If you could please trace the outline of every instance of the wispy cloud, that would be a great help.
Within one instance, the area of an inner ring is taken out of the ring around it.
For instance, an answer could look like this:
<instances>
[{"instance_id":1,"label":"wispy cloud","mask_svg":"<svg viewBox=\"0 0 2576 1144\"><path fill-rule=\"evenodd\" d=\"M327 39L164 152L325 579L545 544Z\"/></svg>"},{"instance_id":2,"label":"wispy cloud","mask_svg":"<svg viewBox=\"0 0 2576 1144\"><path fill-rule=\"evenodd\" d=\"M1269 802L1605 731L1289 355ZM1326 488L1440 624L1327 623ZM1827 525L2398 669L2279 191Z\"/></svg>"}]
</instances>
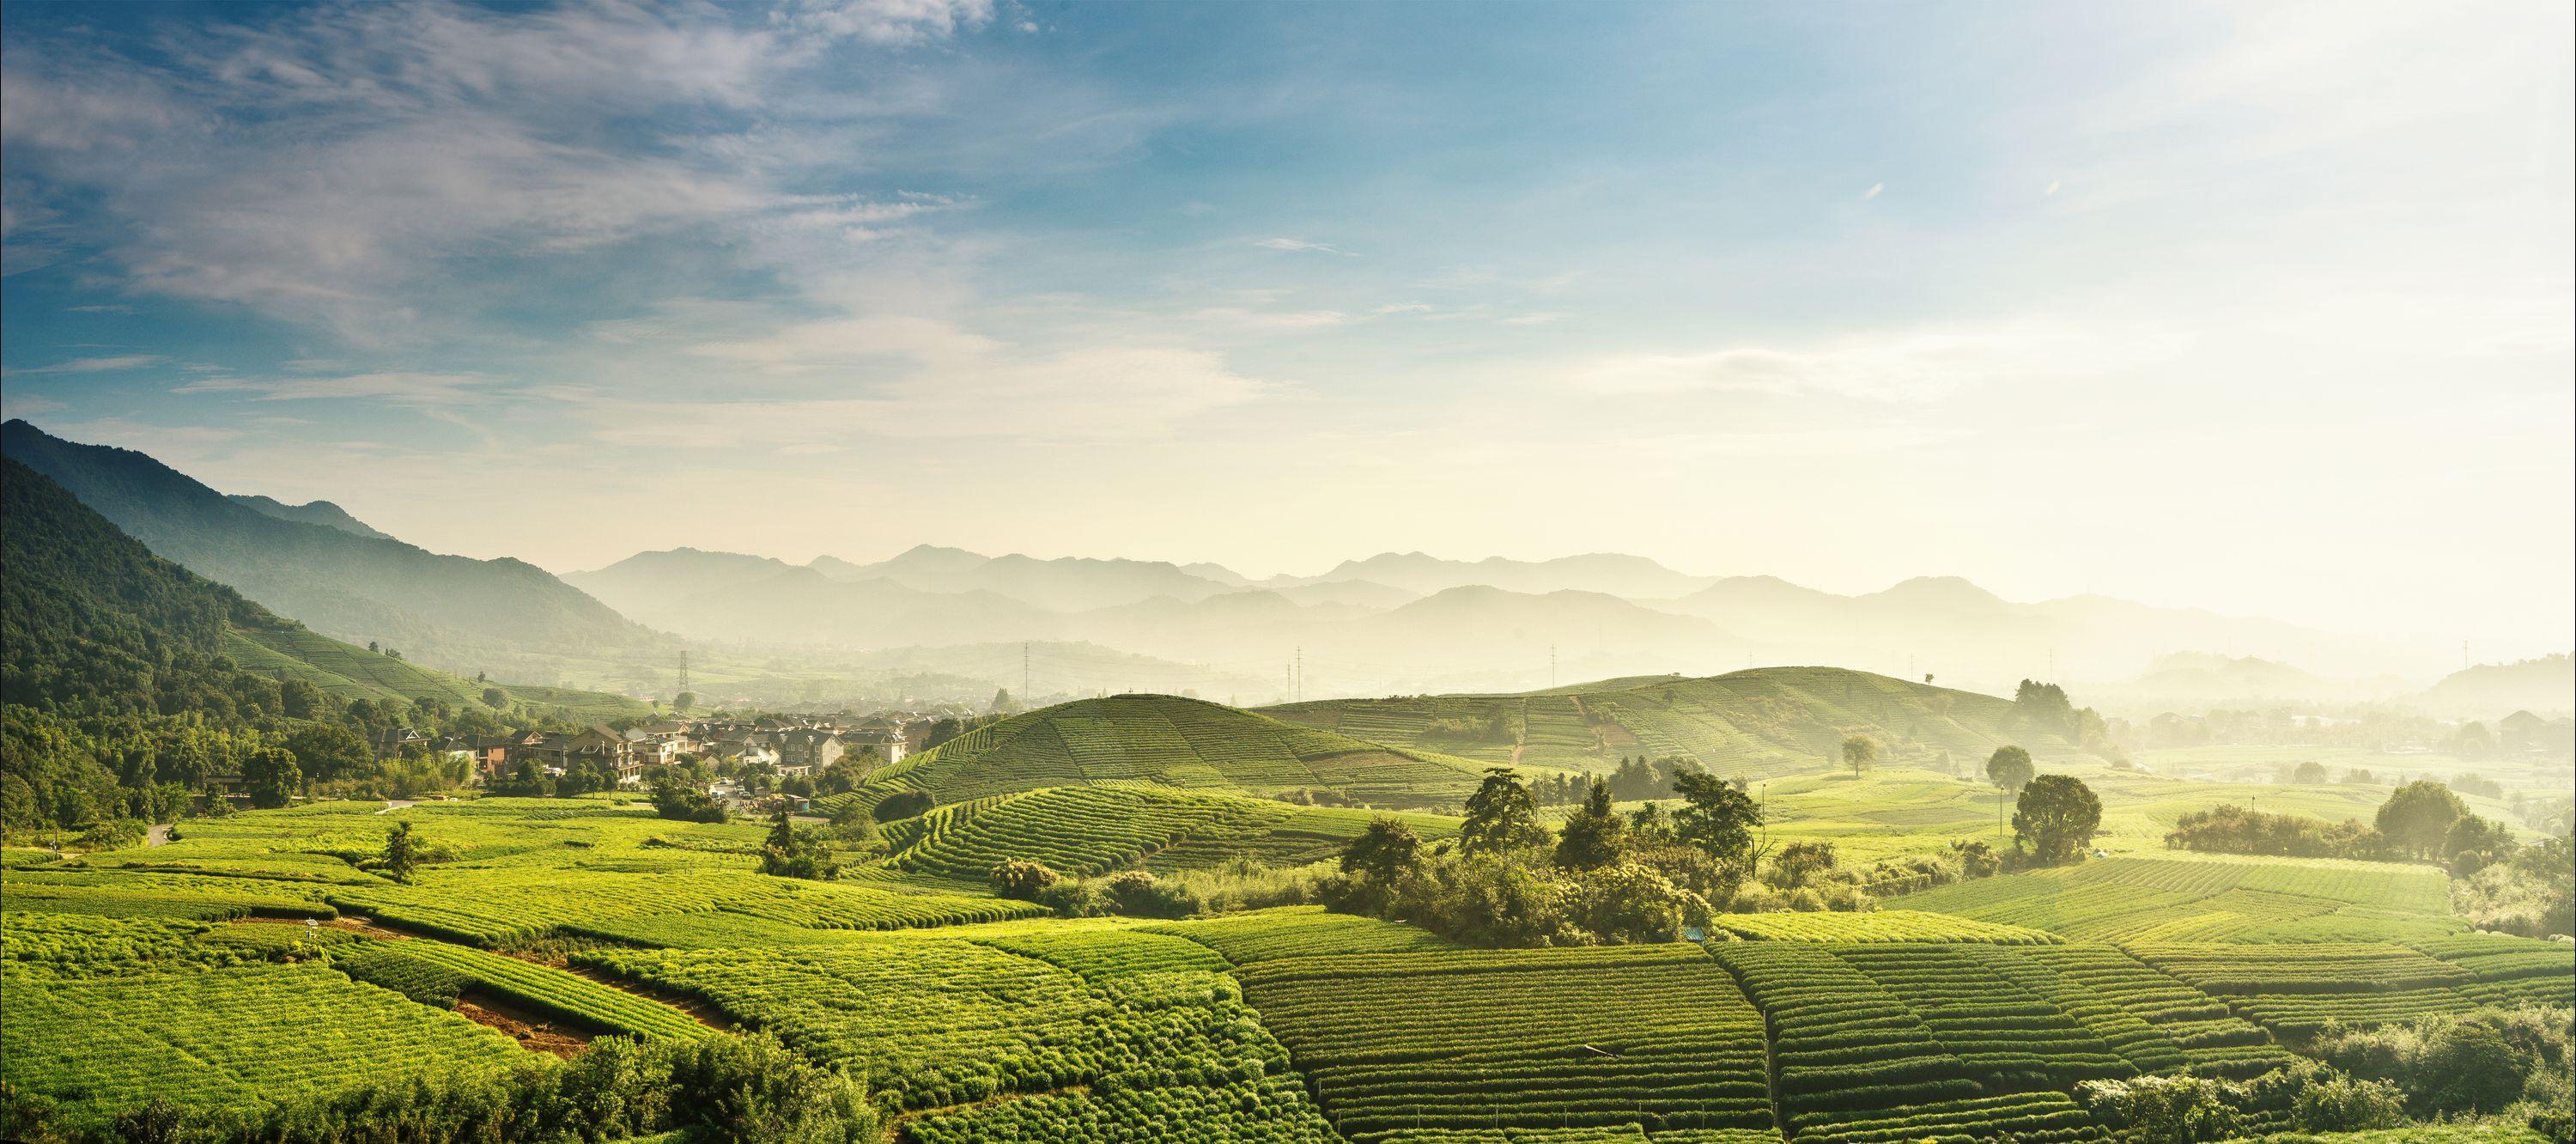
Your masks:
<instances>
[{"instance_id":1,"label":"wispy cloud","mask_svg":"<svg viewBox=\"0 0 2576 1144\"><path fill-rule=\"evenodd\" d=\"M341 375L282 378L207 377L173 388L174 393L239 393L260 401L277 401L366 398L385 399L404 404L454 404L488 400L497 379L485 374L424 372L373 372Z\"/></svg>"},{"instance_id":2,"label":"wispy cloud","mask_svg":"<svg viewBox=\"0 0 2576 1144\"><path fill-rule=\"evenodd\" d=\"M1272 237L1255 241L1253 245L1265 249L1284 252L1306 252L1330 254L1348 257L1358 257L1355 253L1324 243L1291 237Z\"/></svg>"},{"instance_id":3,"label":"wispy cloud","mask_svg":"<svg viewBox=\"0 0 2576 1144\"><path fill-rule=\"evenodd\" d=\"M1926 402L1983 384L2072 378L2100 371L2102 362L2142 351L2137 333L2102 326L2074 332L2049 323L2034 322L1987 327L1895 330L1817 344L1737 345L1699 353L1617 355L1577 369L1574 380L1580 388L1603 395L1668 395L1695 392L1724 392L1819 395L1887 402Z\"/></svg>"},{"instance_id":4,"label":"wispy cloud","mask_svg":"<svg viewBox=\"0 0 2576 1144\"><path fill-rule=\"evenodd\" d=\"M164 355L150 354L131 354L127 355L99 356L73 359L51 365L15 370L10 372L30 374L91 373L129 370L149 366L167 360Z\"/></svg>"}]
</instances>

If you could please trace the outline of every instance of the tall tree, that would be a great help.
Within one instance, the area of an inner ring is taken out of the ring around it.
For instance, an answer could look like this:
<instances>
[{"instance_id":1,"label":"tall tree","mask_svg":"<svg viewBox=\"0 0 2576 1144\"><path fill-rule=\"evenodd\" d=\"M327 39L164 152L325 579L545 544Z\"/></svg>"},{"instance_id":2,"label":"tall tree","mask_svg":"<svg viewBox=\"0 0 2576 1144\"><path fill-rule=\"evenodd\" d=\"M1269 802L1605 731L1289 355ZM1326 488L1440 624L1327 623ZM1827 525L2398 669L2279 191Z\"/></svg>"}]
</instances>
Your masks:
<instances>
[{"instance_id":1,"label":"tall tree","mask_svg":"<svg viewBox=\"0 0 2576 1144\"><path fill-rule=\"evenodd\" d=\"M1380 883L1390 883L1421 868L1423 845L1418 835L1399 818L1382 815L1373 818L1361 834L1345 847L1339 861L1340 870Z\"/></svg>"},{"instance_id":2,"label":"tall tree","mask_svg":"<svg viewBox=\"0 0 2576 1144\"><path fill-rule=\"evenodd\" d=\"M2005 745L1997 749L1986 762L1986 774L1992 784L2005 791L2017 791L2030 782L2035 774L2035 765L2029 752L2019 745Z\"/></svg>"},{"instance_id":3,"label":"tall tree","mask_svg":"<svg viewBox=\"0 0 2576 1144\"><path fill-rule=\"evenodd\" d=\"M388 833L382 856L383 869L388 877L397 882L408 883L419 860L419 848L414 838L412 822L397 822Z\"/></svg>"},{"instance_id":4,"label":"tall tree","mask_svg":"<svg viewBox=\"0 0 2576 1144\"><path fill-rule=\"evenodd\" d=\"M2082 781L2066 775L2045 775L2034 778L2022 789L2011 821L2018 844L2027 847L2041 863L2053 865L2065 862L2090 844L2101 823L2101 806L2097 796Z\"/></svg>"},{"instance_id":5,"label":"tall tree","mask_svg":"<svg viewBox=\"0 0 2576 1144\"><path fill-rule=\"evenodd\" d=\"M1595 778L1582 805L1570 815L1562 829L1554 857L1557 866L1567 869L1593 869L1617 861L1620 856L1625 824L1613 808L1610 788L1605 780Z\"/></svg>"},{"instance_id":6,"label":"tall tree","mask_svg":"<svg viewBox=\"0 0 2576 1144\"><path fill-rule=\"evenodd\" d=\"M303 783L303 775L293 754L280 747L267 747L254 752L243 762L242 783L254 806L261 808L284 807Z\"/></svg>"},{"instance_id":7,"label":"tall tree","mask_svg":"<svg viewBox=\"0 0 2576 1144\"><path fill-rule=\"evenodd\" d=\"M1489 768L1478 790L1466 800L1466 820L1460 828L1460 849L1467 854L1502 853L1547 843L1548 829L1537 821L1535 799L1515 771L1505 767Z\"/></svg>"},{"instance_id":8,"label":"tall tree","mask_svg":"<svg viewBox=\"0 0 2576 1144\"><path fill-rule=\"evenodd\" d=\"M2431 780L2418 780L2397 789L2376 812L2375 825L2398 848L2419 859L2436 855L2454 822L2469 813L2465 803L2442 782Z\"/></svg>"},{"instance_id":9,"label":"tall tree","mask_svg":"<svg viewBox=\"0 0 2576 1144\"><path fill-rule=\"evenodd\" d=\"M1855 778L1859 778L1865 770L1875 765L1880 755L1880 746L1875 739L1865 735L1853 735L1844 739L1841 744L1841 754L1844 764L1850 768Z\"/></svg>"},{"instance_id":10,"label":"tall tree","mask_svg":"<svg viewBox=\"0 0 2576 1144\"><path fill-rule=\"evenodd\" d=\"M1698 847L1720 862L1740 865L1752 854L1752 828L1762 823L1762 811L1742 789L1725 779L1703 773L1683 775L1676 779L1675 789L1684 804L1672 813L1674 835L1680 840Z\"/></svg>"}]
</instances>

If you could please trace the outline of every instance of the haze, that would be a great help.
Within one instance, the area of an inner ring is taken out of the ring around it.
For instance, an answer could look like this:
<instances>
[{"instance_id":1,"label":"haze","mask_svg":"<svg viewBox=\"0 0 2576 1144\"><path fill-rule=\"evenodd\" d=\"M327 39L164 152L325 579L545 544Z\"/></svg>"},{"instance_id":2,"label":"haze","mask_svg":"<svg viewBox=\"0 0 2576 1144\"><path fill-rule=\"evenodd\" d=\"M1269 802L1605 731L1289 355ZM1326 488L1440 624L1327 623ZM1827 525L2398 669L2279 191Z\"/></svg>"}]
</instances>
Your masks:
<instances>
[{"instance_id":1,"label":"haze","mask_svg":"<svg viewBox=\"0 0 2576 1144\"><path fill-rule=\"evenodd\" d=\"M633 11L620 8L11 6L6 27L6 411L70 439L142 449L228 492L336 500L366 522L431 549L581 571L671 546L872 561L925 541L993 552L1219 561L1249 575L1311 572L1386 549L1464 558L1634 551L1695 575L1765 574L1844 593L1955 573L2017 601L2090 592L2328 627L2565 648L2571 618L2571 25L2566 5L1522 7L1505 28L1456 6L1027 6L964 2Z\"/></svg>"}]
</instances>

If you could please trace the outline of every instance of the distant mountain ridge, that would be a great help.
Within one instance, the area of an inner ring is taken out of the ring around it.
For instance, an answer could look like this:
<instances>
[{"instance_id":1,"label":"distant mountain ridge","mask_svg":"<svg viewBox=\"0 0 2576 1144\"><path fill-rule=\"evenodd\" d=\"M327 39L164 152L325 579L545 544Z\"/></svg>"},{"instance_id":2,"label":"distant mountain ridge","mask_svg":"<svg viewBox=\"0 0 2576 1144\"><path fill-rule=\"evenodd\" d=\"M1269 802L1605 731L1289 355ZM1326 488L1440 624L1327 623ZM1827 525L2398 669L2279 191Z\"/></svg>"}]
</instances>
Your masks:
<instances>
[{"instance_id":1,"label":"distant mountain ridge","mask_svg":"<svg viewBox=\"0 0 2576 1144\"><path fill-rule=\"evenodd\" d=\"M289 505L267 496L229 493L227 499L272 517L326 526L358 536L374 539L395 539L388 534L369 526L330 501L318 500L299 505Z\"/></svg>"},{"instance_id":2,"label":"distant mountain ridge","mask_svg":"<svg viewBox=\"0 0 2576 1144\"><path fill-rule=\"evenodd\" d=\"M18 419L0 426L0 451L48 477L154 552L336 639L398 647L417 661L465 672L502 667L520 653L584 654L651 643L654 634L534 565L513 559L482 560L432 553L394 539L359 535L330 525L285 519L235 501L140 452L64 441Z\"/></svg>"}]
</instances>

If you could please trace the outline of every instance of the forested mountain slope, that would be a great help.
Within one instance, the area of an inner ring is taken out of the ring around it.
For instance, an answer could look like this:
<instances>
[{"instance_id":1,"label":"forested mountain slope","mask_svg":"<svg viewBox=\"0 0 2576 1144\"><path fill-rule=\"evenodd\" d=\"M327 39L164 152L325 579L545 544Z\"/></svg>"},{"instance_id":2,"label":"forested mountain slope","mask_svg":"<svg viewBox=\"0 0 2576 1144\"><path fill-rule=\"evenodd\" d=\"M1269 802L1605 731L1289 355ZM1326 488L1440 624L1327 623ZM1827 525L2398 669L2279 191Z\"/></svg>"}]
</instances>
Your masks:
<instances>
[{"instance_id":1,"label":"forested mountain slope","mask_svg":"<svg viewBox=\"0 0 2576 1144\"><path fill-rule=\"evenodd\" d=\"M55 481L96 512L162 556L337 639L399 648L416 660L460 671L490 670L499 675L519 652L596 652L652 642L653 634L537 567L513 559L483 560L435 554L397 540L362 537L332 526L282 519L241 504L139 452L66 442L19 420L0 428L0 445L8 456Z\"/></svg>"}]
</instances>

